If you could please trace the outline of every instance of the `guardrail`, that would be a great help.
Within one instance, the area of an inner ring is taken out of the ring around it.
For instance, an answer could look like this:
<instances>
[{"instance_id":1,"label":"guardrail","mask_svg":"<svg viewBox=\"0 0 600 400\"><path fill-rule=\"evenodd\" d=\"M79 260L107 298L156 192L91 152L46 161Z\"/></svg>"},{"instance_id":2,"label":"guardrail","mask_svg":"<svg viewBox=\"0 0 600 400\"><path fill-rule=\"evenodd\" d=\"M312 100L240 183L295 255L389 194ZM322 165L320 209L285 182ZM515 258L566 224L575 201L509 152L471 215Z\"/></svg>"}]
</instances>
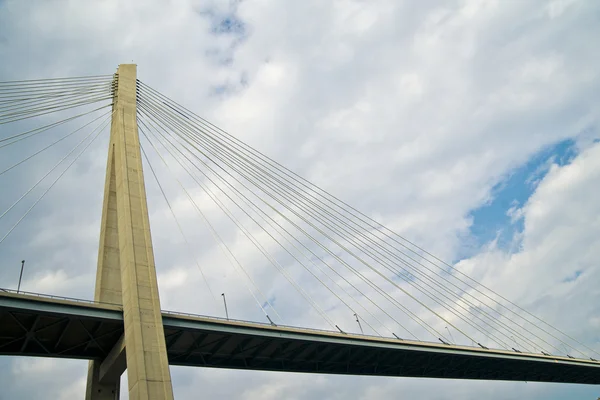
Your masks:
<instances>
[{"instance_id":1,"label":"guardrail","mask_svg":"<svg viewBox=\"0 0 600 400\"><path fill-rule=\"evenodd\" d=\"M308 328L289 325L285 325L256 321L243 320L198 314L165 310L160 310L164 314L178 316L183 316L207 319L224 322L233 322L257 324L267 327L273 327L271 326L288 328L310 332L319 332L328 334L335 333L341 333L337 331L314 328ZM9 293L26 295L44 298L71 301L86 304L92 304L117 306L122 307L122 305L118 304L105 302L61 296L31 292L20 290L19 291L12 289L0 288L1 291ZM397 338L353 333L351 334L368 338L380 338L402 340ZM424 342L427 343L435 343L433 342Z\"/></svg>"},{"instance_id":2,"label":"guardrail","mask_svg":"<svg viewBox=\"0 0 600 400\"><path fill-rule=\"evenodd\" d=\"M38 297L45 298L71 301L80 303L93 304L98 304L102 305L102 304L122 307L122 305L113 303L105 302L100 302L92 300L74 298L70 297L61 296L46 294L25 291L21 290L17 291L18 290L10 289L0 288L0 291L16 294L20 294Z\"/></svg>"},{"instance_id":3,"label":"guardrail","mask_svg":"<svg viewBox=\"0 0 600 400\"><path fill-rule=\"evenodd\" d=\"M268 327L280 327L287 328L309 332L332 334L347 333L341 330L337 331L323 329L300 327L296 326L270 323L255 321L243 320L198 314L165 310L160 310L164 314L178 316L183 316L207 319L223 322L234 322L256 324ZM19 290L0 288L0 290L9 293L37 296L35 297L72 301L87 304L93 304L117 306L122 307L122 305L118 304L82 299L60 296L30 292ZM389 339L403 341L400 338L361 334L352 332L351 335L374 339ZM419 342L439 345L439 342L423 341L419 341Z\"/></svg>"},{"instance_id":4,"label":"guardrail","mask_svg":"<svg viewBox=\"0 0 600 400\"><path fill-rule=\"evenodd\" d=\"M233 322L257 324L267 327L279 327L288 328L310 332L318 332L330 334L332 333L339 334L339 333L348 334L344 332L330 330L315 328L298 327L298 326L279 324L256 321L241 320L237 319L220 317L189 313L164 310L160 310L164 314L180 316L185 316L215 320L225 322ZM388 337L354 333L350 333L353 335L377 339L381 338L399 340L403 340L393 337ZM433 342L425 342L428 343L435 343Z\"/></svg>"}]
</instances>

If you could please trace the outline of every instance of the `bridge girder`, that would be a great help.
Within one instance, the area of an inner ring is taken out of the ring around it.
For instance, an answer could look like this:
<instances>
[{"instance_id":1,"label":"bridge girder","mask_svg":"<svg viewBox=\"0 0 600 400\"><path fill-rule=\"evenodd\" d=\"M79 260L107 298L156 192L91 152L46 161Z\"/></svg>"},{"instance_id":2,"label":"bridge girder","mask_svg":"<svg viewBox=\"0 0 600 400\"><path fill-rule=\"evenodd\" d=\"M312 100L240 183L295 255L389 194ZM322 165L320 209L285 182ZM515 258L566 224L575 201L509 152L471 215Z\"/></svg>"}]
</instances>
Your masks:
<instances>
[{"instance_id":1,"label":"bridge girder","mask_svg":"<svg viewBox=\"0 0 600 400\"><path fill-rule=\"evenodd\" d=\"M237 321L229 321L197 316L189 316L163 312L162 317L168 357L170 365L272 371L406 377L550 382L600 384L600 363L590 360L457 346L361 336ZM117 348L124 329L122 308L118 306L81 303L0 292L0 355L35 356L105 360L113 348Z\"/></svg>"}]
</instances>

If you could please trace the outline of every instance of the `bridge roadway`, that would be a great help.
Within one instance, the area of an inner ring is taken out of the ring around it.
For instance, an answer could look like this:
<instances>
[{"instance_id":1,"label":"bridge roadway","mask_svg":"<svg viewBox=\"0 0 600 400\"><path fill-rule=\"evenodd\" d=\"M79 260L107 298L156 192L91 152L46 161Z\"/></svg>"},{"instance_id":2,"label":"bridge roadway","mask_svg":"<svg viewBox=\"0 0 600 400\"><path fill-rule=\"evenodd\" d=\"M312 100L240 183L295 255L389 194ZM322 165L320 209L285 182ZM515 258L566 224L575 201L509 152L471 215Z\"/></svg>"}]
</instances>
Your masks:
<instances>
[{"instance_id":1,"label":"bridge roadway","mask_svg":"<svg viewBox=\"0 0 600 400\"><path fill-rule=\"evenodd\" d=\"M239 369L336 374L417 377L464 379L555 382L593 384L600 384L600 362L588 360L421 342L279 326L174 313L163 311L162 316L170 365L197 366ZM0 290L0 355L48 357L103 360L123 335L123 314L119 306L62 298L56 298Z\"/></svg>"}]
</instances>

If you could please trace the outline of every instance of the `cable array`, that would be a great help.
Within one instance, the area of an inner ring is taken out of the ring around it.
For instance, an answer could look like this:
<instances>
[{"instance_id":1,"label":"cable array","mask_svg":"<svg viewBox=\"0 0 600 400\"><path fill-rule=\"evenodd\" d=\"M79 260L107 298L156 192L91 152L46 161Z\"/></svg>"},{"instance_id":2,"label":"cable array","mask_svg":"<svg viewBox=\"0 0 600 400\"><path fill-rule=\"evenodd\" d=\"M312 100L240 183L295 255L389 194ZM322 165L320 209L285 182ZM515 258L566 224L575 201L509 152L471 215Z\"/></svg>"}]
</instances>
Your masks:
<instances>
[{"instance_id":1,"label":"cable array","mask_svg":"<svg viewBox=\"0 0 600 400\"><path fill-rule=\"evenodd\" d=\"M589 356L585 352L599 354L574 338L562 332L413 243L243 142L138 80L137 89L137 116L142 155L190 253L194 255L194 243L187 238L157 169L163 168L185 196L268 321L273 324L284 322L265 290L223 237L213 215L202 210L197 193L210 200L276 275L286 281L308 310L318 316L326 326L344 333L368 328L375 335L475 346L530 352ZM0 82L0 150L20 147L26 150L25 156L0 166L0 178L4 179L43 154L56 153L79 134L83 137L5 209L0 211L0 224L45 184L45 189L16 221L0 234L0 246L109 125L113 115L111 111L118 75ZM195 260L209 293L216 302L210 277L200 263ZM58 129L62 132L59 137L51 137ZM24 141L36 137L38 141Z\"/></svg>"},{"instance_id":2,"label":"cable array","mask_svg":"<svg viewBox=\"0 0 600 400\"><path fill-rule=\"evenodd\" d=\"M19 196L5 209L0 211L0 223L5 223L7 217L16 212L19 205L25 205L26 211L11 225L4 232L0 232L0 245L9 237L73 165L96 140L111 122L111 109L117 75L98 76L12 81L0 82L0 153L0 160L9 162L9 165L0 164L0 179L20 179L14 174L45 154L52 159L52 154L60 154L64 148L69 148L59 160L42 174L26 191ZM41 194L26 207L30 197L34 195L37 190L42 190ZM84 135L74 146L68 143L79 135ZM55 139L56 132L68 132ZM23 157L15 159L23 150L27 154ZM25 142L35 136L38 140ZM10 197L7 190L5 197Z\"/></svg>"},{"instance_id":3,"label":"cable array","mask_svg":"<svg viewBox=\"0 0 600 400\"><path fill-rule=\"evenodd\" d=\"M107 76L53 79L22 81L0 82L0 125L19 121L30 118L72 109L100 102L112 101L115 81L113 76Z\"/></svg>"},{"instance_id":4,"label":"cable array","mask_svg":"<svg viewBox=\"0 0 600 400\"><path fill-rule=\"evenodd\" d=\"M138 80L138 120L141 133L164 164L170 163L189 177L246 236L266 259L328 324L342 331L340 322L332 319L317 300L316 289L307 294L289 270L300 267L307 278L334 296L357 322L362 331L361 320L378 335L383 330L397 337L396 330L411 338L520 351L561 354L561 345L570 353L585 355L581 348L596 353L571 337L557 330L408 240L390 230L324 190L309 182L270 158ZM186 190L189 201L194 197Z\"/></svg>"}]
</instances>

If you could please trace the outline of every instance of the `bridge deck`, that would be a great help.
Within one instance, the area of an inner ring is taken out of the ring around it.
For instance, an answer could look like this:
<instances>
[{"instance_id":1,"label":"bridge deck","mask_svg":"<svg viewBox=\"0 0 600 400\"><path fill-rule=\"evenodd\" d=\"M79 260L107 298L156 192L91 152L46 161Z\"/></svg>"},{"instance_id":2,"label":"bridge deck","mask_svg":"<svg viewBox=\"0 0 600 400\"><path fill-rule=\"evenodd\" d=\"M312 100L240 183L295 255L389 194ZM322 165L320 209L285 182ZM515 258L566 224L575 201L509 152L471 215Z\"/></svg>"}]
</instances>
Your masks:
<instances>
[{"instance_id":1,"label":"bridge deck","mask_svg":"<svg viewBox=\"0 0 600 400\"><path fill-rule=\"evenodd\" d=\"M465 379L536 381L595 384L600 384L600 363L596 361L457 346L372 337L306 329L273 326L241 321L229 321L212 318L163 312L163 322L170 365L178 365L296 372ZM0 355L57 357L62 358L103 359L123 333L122 309L118 306L5 292L0 290Z\"/></svg>"}]
</instances>

